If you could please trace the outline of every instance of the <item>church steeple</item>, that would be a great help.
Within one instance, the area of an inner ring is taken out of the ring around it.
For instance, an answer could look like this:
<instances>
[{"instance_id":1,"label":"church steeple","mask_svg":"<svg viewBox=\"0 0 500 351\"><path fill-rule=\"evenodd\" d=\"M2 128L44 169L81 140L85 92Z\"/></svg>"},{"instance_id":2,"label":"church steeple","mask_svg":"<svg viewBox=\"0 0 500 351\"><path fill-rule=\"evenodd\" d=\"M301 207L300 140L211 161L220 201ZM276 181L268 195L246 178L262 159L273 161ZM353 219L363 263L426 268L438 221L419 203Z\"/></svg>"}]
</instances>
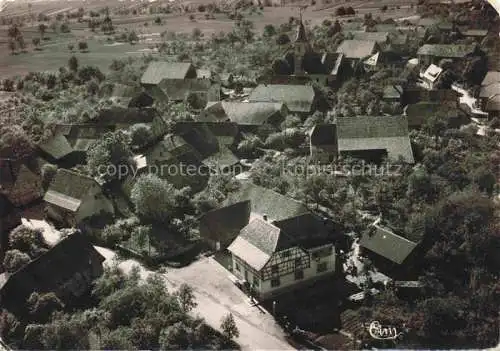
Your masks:
<instances>
[{"instance_id":1,"label":"church steeple","mask_svg":"<svg viewBox=\"0 0 500 351\"><path fill-rule=\"evenodd\" d=\"M300 16L300 22L298 27L296 39L295 41L298 42L307 42L307 38L305 29L304 25L302 21L302 16Z\"/></svg>"},{"instance_id":2,"label":"church steeple","mask_svg":"<svg viewBox=\"0 0 500 351\"><path fill-rule=\"evenodd\" d=\"M300 9L300 21L297 30L297 35L294 44L294 75L302 75L305 73L303 67L303 63L305 55L310 51L310 47L309 43L307 39L305 27L302 20L302 9Z\"/></svg>"}]
</instances>

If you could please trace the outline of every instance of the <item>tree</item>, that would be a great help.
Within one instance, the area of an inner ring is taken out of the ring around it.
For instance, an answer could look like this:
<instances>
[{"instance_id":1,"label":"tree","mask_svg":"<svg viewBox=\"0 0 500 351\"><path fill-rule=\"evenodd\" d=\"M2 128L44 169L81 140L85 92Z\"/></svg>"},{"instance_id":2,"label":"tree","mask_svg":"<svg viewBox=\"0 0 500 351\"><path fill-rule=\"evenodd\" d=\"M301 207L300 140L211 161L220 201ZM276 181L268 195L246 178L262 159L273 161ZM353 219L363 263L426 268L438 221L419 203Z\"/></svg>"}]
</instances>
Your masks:
<instances>
[{"instance_id":1,"label":"tree","mask_svg":"<svg viewBox=\"0 0 500 351\"><path fill-rule=\"evenodd\" d=\"M55 165L47 163L43 165L41 171L42 181L42 185L43 189L47 189L54 178L57 172L58 167Z\"/></svg>"},{"instance_id":2,"label":"tree","mask_svg":"<svg viewBox=\"0 0 500 351\"><path fill-rule=\"evenodd\" d=\"M284 33L282 33L277 37L276 42L279 45L285 45L291 42L289 36Z\"/></svg>"},{"instance_id":3,"label":"tree","mask_svg":"<svg viewBox=\"0 0 500 351\"><path fill-rule=\"evenodd\" d=\"M34 38L32 38L32 43L36 50L40 49L39 48L40 43L40 41L41 43L40 38L36 37Z\"/></svg>"},{"instance_id":4,"label":"tree","mask_svg":"<svg viewBox=\"0 0 500 351\"><path fill-rule=\"evenodd\" d=\"M346 15L355 15L356 13L354 9L352 8L354 7L347 7L345 11L346 11Z\"/></svg>"},{"instance_id":5,"label":"tree","mask_svg":"<svg viewBox=\"0 0 500 351\"><path fill-rule=\"evenodd\" d=\"M472 178L474 182L478 186L480 190L486 192L490 197L493 193L496 183L496 178L492 171L487 167L483 166L474 170L472 174Z\"/></svg>"},{"instance_id":6,"label":"tree","mask_svg":"<svg viewBox=\"0 0 500 351\"><path fill-rule=\"evenodd\" d=\"M88 45L86 41L81 41L78 43L78 47L81 52L89 51L88 50Z\"/></svg>"},{"instance_id":7,"label":"tree","mask_svg":"<svg viewBox=\"0 0 500 351\"><path fill-rule=\"evenodd\" d=\"M328 28L327 35L330 37L332 37L338 33L342 32L342 27L339 21L337 19L332 26Z\"/></svg>"},{"instance_id":8,"label":"tree","mask_svg":"<svg viewBox=\"0 0 500 351\"><path fill-rule=\"evenodd\" d=\"M190 349L190 344L191 332L186 325L182 322L178 322L162 330L159 338L160 350L169 350Z\"/></svg>"},{"instance_id":9,"label":"tree","mask_svg":"<svg viewBox=\"0 0 500 351\"><path fill-rule=\"evenodd\" d=\"M131 31L128 36L128 39L129 43L134 44L138 42L139 40L139 38L136 32L135 31Z\"/></svg>"},{"instance_id":10,"label":"tree","mask_svg":"<svg viewBox=\"0 0 500 351\"><path fill-rule=\"evenodd\" d=\"M15 23L8 28L8 37L12 40L16 40L19 35L21 35L21 33L17 25Z\"/></svg>"},{"instance_id":11,"label":"tree","mask_svg":"<svg viewBox=\"0 0 500 351\"><path fill-rule=\"evenodd\" d=\"M106 15L101 25L101 30L106 34L112 34L114 31L114 27L112 23L112 21L109 15L109 9L106 8Z\"/></svg>"},{"instance_id":12,"label":"tree","mask_svg":"<svg viewBox=\"0 0 500 351\"><path fill-rule=\"evenodd\" d=\"M4 259L3 265L7 273L12 273L18 270L30 262L31 260L30 256L16 249L12 250L6 251Z\"/></svg>"},{"instance_id":13,"label":"tree","mask_svg":"<svg viewBox=\"0 0 500 351\"><path fill-rule=\"evenodd\" d=\"M192 34L192 38L195 40L197 40L201 38L203 34L201 30L199 28L195 27L194 29L193 27Z\"/></svg>"},{"instance_id":14,"label":"tree","mask_svg":"<svg viewBox=\"0 0 500 351\"><path fill-rule=\"evenodd\" d=\"M67 33L71 32L71 30L69 26L69 23L66 22L61 24L60 29L61 33Z\"/></svg>"},{"instance_id":15,"label":"tree","mask_svg":"<svg viewBox=\"0 0 500 351\"><path fill-rule=\"evenodd\" d=\"M179 288L175 295L179 301L180 306L182 307L183 311L187 313L197 306L194 295L193 290L188 284L183 283Z\"/></svg>"},{"instance_id":16,"label":"tree","mask_svg":"<svg viewBox=\"0 0 500 351\"><path fill-rule=\"evenodd\" d=\"M139 148L144 146L148 144L153 139L153 134L150 127L146 124L138 123L140 124L135 124L131 126L129 130L130 136L130 143L133 148Z\"/></svg>"},{"instance_id":17,"label":"tree","mask_svg":"<svg viewBox=\"0 0 500 351\"><path fill-rule=\"evenodd\" d=\"M131 200L135 207L136 212L138 216L147 221L163 223L169 223L174 217L176 209L175 197L177 192L173 185L153 174L148 174L140 177L135 183L131 192Z\"/></svg>"},{"instance_id":18,"label":"tree","mask_svg":"<svg viewBox=\"0 0 500 351\"><path fill-rule=\"evenodd\" d=\"M337 8L335 14L337 16L344 16L346 15L346 11L345 7L341 6L342 7Z\"/></svg>"},{"instance_id":19,"label":"tree","mask_svg":"<svg viewBox=\"0 0 500 351\"><path fill-rule=\"evenodd\" d=\"M26 47L26 44L23 36L21 35L19 35L16 39L18 43L19 47L22 50L20 51L25 51Z\"/></svg>"},{"instance_id":20,"label":"tree","mask_svg":"<svg viewBox=\"0 0 500 351\"><path fill-rule=\"evenodd\" d=\"M9 244L11 249L16 249L29 254L32 257L37 256L37 254L40 254L39 250L48 247L43 237L42 232L38 229L32 229L27 227L23 225L21 225L12 230L9 236Z\"/></svg>"},{"instance_id":21,"label":"tree","mask_svg":"<svg viewBox=\"0 0 500 351\"><path fill-rule=\"evenodd\" d=\"M104 74L102 73L98 67L92 66L82 66L78 71L78 78L83 82L87 82L93 80L95 80L99 82L102 82L105 78Z\"/></svg>"},{"instance_id":22,"label":"tree","mask_svg":"<svg viewBox=\"0 0 500 351\"><path fill-rule=\"evenodd\" d=\"M229 313L222 319L220 329L221 329L223 334L226 338L231 340L235 337L239 337L239 331L238 329L232 313Z\"/></svg>"},{"instance_id":23,"label":"tree","mask_svg":"<svg viewBox=\"0 0 500 351\"><path fill-rule=\"evenodd\" d=\"M16 48L16 44L14 40L9 40L8 44L10 51L11 49L11 54L15 54Z\"/></svg>"},{"instance_id":24,"label":"tree","mask_svg":"<svg viewBox=\"0 0 500 351\"><path fill-rule=\"evenodd\" d=\"M119 179L127 174L121 174L120 170L126 171L130 167L129 160L131 156L131 152L128 146L129 142L129 138L123 133L119 131L112 133L107 133L99 140L91 145L87 153L87 165L92 175L102 178L105 181L110 181Z\"/></svg>"},{"instance_id":25,"label":"tree","mask_svg":"<svg viewBox=\"0 0 500 351\"><path fill-rule=\"evenodd\" d=\"M47 26L45 24L41 23L38 27L38 32L39 30L41 40L44 40L44 36L47 29Z\"/></svg>"},{"instance_id":26,"label":"tree","mask_svg":"<svg viewBox=\"0 0 500 351\"><path fill-rule=\"evenodd\" d=\"M271 37L277 34L277 32L275 26L271 24L265 25L263 33L264 37Z\"/></svg>"},{"instance_id":27,"label":"tree","mask_svg":"<svg viewBox=\"0 0 500 351\"><path fill-rule=\"evenodd\" d=\"M71 71L76 73L78 70L79 62L78 64L78 60L73 54L68 61L68 66L70 70Z\"/></svg>"},{"instance_id":28,"label":"tree","mask_svg":"<svg viewBox=\"0 0 500 351\"><path fill-rule=\"evenodd\" d=\"M37 292L33 292L28 299L26 303L29 309L31 315L39 322L47 322L50 318L51 314L55 311L62 310L63 304L57 296L53 293L47 293L41 294Z\"/></svg>"}]
</instances>

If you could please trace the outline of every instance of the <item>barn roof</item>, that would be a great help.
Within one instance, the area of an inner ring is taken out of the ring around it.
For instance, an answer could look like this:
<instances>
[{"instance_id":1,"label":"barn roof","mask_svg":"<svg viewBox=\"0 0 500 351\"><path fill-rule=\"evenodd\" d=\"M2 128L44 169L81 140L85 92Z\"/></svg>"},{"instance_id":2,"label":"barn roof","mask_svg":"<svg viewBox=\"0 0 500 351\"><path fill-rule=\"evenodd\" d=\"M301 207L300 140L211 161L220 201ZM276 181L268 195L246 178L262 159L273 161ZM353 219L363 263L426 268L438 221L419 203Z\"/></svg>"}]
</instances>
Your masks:
<instances>
[{"instance_id":1,"label":"barn roof","mask_svg":"<svg viewBox=\"0 0 500 351\"><path fill-rule=\"evenodd\" d=\"M345 57L351 59L360 59L364 58L373 54L376 49L376 41L360 40L344 40L337 49L336 52L344 54Z\"/></svg>"},{"instance_id":2,"label":"barn roof","mask_svg":"<svg viewBox=\"0 0 500 351\"><path fill-rule=\"evenodd\" d=\"M189 71L194 68L191 63L185 62L170 62L154 61L156 62L151 62L144 73L141 78L141 84L148 84L155 85L159 84L162 80L167 79L175 79L180 80L185 79Z\"/></svg>"},{"instance_id":3,"label":"barn roof","mask_svg":"<svg viewBox=\"0 0 500 351\"><path fill-rule=\"evenodd\" d=\"M339 152L385 149L390 159L397 159L402 156L406 162L413 163L414 161L410 140L408 134L408 122L405 116L360 116L356 117L348 117L336 118L338 145Z\"/></svg>"},{"instance_id":4,"label":"barn roof","mask_svg":"<svg viewBox=\"0 0 500 351\"><path fill-rule=\"evenodd\" d=\"M425 44L418 49L417 55L424 55L440 57L449 58L462 58L468 55L473 54L477 47L475 44Z\"/></svg>"},{"instance_id":5,"label":"barn roof","mask_svg":"<svg viewBox=\"0 0 500 351\"><path fill-rule=\"evenodd\" d=\"M400 264L404 262L405 260L417 246L418 244L400 236L387 229L373 223L373 230L369 233L363 234L360 241L360 245L365 248L395 263Z\"/></svg>"},{"instance_id":6,"label":"barn roof","mask_svg":"<svg viewBox=\"0 0 500 351\"><path fill-rule=\"evenodd\" d=\"M65 208L71 211L77 211L83 200L88 194L91 188L98 183L92 178L71 170L60 168L57 172L49 187L49 188L44 197L44 201L59 207Z\"/></svg>"},{"instance_id":7,"label":"barn roof","mask_svg":"<svg viewBox=\"0 0 500 351\"><path fill-rule=\"evenodd\" d=\"M315 97L315 92L312 86L298 85L286 85L272 84L268 85L260 84L252 92L249 97L249 102L267 102L284 103L291 112L312 112L313 105Z\"/></svg>"}]
</instances>

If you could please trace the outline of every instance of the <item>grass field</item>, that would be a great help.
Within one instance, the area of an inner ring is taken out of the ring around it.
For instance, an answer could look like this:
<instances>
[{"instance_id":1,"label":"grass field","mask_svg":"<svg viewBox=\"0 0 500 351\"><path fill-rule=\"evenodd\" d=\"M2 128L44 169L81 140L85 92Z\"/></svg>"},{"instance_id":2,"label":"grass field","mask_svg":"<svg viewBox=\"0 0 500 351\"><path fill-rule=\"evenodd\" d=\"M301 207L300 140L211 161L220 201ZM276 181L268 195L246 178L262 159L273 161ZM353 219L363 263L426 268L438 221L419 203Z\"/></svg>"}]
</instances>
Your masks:
<instances>
[{"instance_id":1,"label":"grass field","mask_svg":"<svg viewBox=\"0 0 500 351\"><path fill-rule=\"evenodd\" d=\"M157 15L117 16L112 18L117 31L135 30L139 34L145 35L148 39L135 45L123 44L111 46L97 34L90 31L86 23L70 22L72 32L68 34L54 33L47 31L47 36L52 39L43 43L41 52L31 49L31 39L39 35L36 22L31 24L27 23L21 30L30 52L11 55L7 47L7 27L0 27L0 78L25 74L30 71L53 71L66 64L71 54L67 47L69 43L77 44L78 40L86 40L89 46L89 52L85 53L74 52L82 64L89 64L98 66L102 70L106 72L113 59L141 55L146 53L154 38L158 38L160 33L167 31L172 31L178 33L192 33L194 28L200 29L206 37L221 31L228 32L233 28L234 21L229 19L225 13L217 14L215 19L206 20L203 13L195 13L194 21L190 19L188 14L174 14L160 15L163 21L162 25L152 24ZM321 5L309 7L303 13L304 20L311 26L320 24L326 18L335 20L335 9L340 6L353 6L361 17L368 12L372 12L374 17L395 18L408 17L416 13L409 6L414 0L351 1L347 2L338 0L327 6ZM127 3L116 0L107 0L103 1L91 0L86 2L76 0L69 2L64 1L38 2L33 3L31 11L54 14L60 11L66 12L75 9L85 3L85 10L106 6L122 7L137 3ZM246 15L245 17L253 22L257 33L261 33L266 24L278 25L287 21L292 16L298 17L299 12L297 7L265 7L261 14ZM13 15L21 13L27 10L27 3L9 3L1 15ZM382 5L388 5L390 10L383 12L379 11ZM344 22L347 18L339 18Z\"/></svg>"}]
</instances>

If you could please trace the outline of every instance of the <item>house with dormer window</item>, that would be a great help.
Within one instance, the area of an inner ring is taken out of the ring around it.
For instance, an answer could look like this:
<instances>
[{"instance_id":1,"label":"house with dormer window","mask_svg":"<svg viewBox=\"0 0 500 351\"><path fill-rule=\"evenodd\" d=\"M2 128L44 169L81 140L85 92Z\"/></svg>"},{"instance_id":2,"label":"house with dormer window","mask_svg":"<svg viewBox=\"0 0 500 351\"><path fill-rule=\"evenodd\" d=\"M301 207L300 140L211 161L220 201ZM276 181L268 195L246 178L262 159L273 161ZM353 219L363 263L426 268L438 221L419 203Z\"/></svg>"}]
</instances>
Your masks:
<instances>
[{"instance_id":1,"label":"house with dormer window","mask_svg":"<svg viewBox=\"0 0 500 351\"><path fill-rule=\"evenodd\" d=\"M306 286L316 281L333 275L337 270L335 243L339 236L339 231L333 223L310 212L304 204L273 191L248 182L242 182L239 187L230 193L225 203L219 208L208 212L200 218L200 234L207 242L215 244L217 250L227 249L231 257L231 271L258 299L265 300L287 291Z\"/></svg>"},{"instance_id":2,"label":"house with dormer window","mask_svg":"<svg viewBox=\"0 0 500 351\"><path fill-rule=\"evenodd\" d=\"M333 274L336 270L336 257L334 245L321 222L317 222L312 214L306 214L288 220L271 222L265 217L252 219L248 225L243 228L238 236L227 249L232 254L233 272L237 277L247 283L254 296L262 300L270 298L287 291L308 285L319 279ZM299 227L310 230L299 233Z\"/></svg>"}]
</instances>

